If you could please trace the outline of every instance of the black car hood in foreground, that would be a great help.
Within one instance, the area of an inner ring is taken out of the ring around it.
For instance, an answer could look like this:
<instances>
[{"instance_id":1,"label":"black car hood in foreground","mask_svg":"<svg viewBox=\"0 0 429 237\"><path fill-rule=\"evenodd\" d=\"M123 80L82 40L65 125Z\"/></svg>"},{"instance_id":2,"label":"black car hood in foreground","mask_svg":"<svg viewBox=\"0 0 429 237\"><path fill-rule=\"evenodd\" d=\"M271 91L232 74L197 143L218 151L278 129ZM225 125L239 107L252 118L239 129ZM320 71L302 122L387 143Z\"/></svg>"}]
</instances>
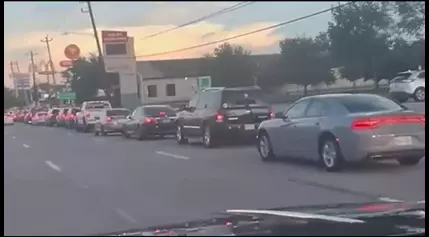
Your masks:
<instances>
[{"instance_id":1,"label":"black car hood in foreground","mask_svg":"<svg viewBox=\"0 0 429 237\"><path fill-rule=\"evenodd\" d=\"M343 204L270 209L262 210L228 210L224 213L215 214L212 218L204 220L194 221L170 225L163 225L141 229L105 234L103 236L183 236L187 235L214 236L232 236L236 235L247 236L259 235L272 236L380 236L403 235L425 235L425 201L413 203L406 203L402 202L394 203L379 202L375 203Z\"/></svg>"}]
</instances>

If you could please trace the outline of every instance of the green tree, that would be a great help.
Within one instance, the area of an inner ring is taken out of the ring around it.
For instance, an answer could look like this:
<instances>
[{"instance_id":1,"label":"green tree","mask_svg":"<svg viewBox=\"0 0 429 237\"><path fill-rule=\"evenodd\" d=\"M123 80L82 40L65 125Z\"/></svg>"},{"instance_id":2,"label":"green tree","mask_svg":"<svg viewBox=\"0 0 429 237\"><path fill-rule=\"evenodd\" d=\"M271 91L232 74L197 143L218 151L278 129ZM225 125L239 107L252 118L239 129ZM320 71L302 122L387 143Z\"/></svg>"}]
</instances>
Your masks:
<instances>
[{"instance_id":1,"label":"green tree","mask_svg":"<svg viewBox=\"0 0 429 237\"><path fill-rule=\"evenodd\" d=\"M225 43L215 49L212 55L205 55L205 64L204 68L209 72L212 79L212 86L237 87L254 85L255 65L251 58L251 52L240 46L235 46Z\"/></svg>"},{"instance_id":2,"label":"green tree","mask_svg":"<svg viewBox=\"0 0 429 237\"><path fill-rule=\"evenodd\" d=\"M421 39L424 35L425 21L425 1L396 1L392 3L393 10L399 18L397 22L397 27L401 33L403 33L409 36L413 36Z\"/></svg>"},{"instance_id":3,"label":"green tree","mask_svg":"<svg viewBox=\"0 0 429 237\"><path fill-rule=\"evenodd\" d=\"M280 42L281 58L279 67L281 71L281 77L279 77L283 84L288 83L292 83L304 86L304 95L307 95L307 87L310 85L316 85L324 82L329 83L333 82L335 78L331 69L332 64L328 58L329 56L324 48L326 45L321 44L321 41L306 37L300 37L292 39L286 39Z\"/></svg>"},{"instance_id":4,"label":"green tree","mask_svg":"<svg viewBox=\"0 0 429 237\"><path fill-rule=\"evenodd\" d=\"M351 81L363 78L366 80L373 79L377 87L380 79L379 75L384 67L382 66L389 53L390 42L389 40L392 23L392 19L387 2L353 2L343 7L332 10L333 19L329 24L327 34L330 40L330 46L331 54L336 64L342 67L340 71L341 75Z\"/></svg>"},{"instance_id":5,"label":"green tree","mask_svg":"<svg viewBox=\"0 0 429 237\"><path fill-rule=\"evenodd\" d=\"M9 108L17 106L20 107L25 105L25 102L21 100L20 100L16 97L15 96L15 92L11 89L4 86L4 109L9 109Z\"/></svg>"},{"instance_id":6,"label":"green tree","mask_svg":"<svg viewBox=\"0 0 429 237\"><path fill-rule=\"evenodd\" d=\"M64 72L63 73L63 77L70 81L71 88L76 94L76 99L77 103L92 99L96 96L99 89L103 89L108 99L110 99L111 92L109 83L105 76L104 71L97 56L92 55L88 58L83 57L73 62L73 66Z\"/></svg>"}]
</instances>

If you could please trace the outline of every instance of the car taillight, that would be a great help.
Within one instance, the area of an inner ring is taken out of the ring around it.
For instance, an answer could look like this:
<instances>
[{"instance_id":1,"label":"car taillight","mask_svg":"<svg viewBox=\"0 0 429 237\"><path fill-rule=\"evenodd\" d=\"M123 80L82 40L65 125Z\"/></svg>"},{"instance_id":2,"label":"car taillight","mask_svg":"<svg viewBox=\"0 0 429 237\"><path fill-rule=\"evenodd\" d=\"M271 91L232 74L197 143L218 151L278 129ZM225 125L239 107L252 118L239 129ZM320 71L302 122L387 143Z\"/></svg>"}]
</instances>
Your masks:
<instances>
[{"instance_id":1,"label":"car taillight","mask_svg":"<svg viewBox=\"0 0 429 237\"><path fill-rule=\"evenodd\" d=\"M109 116L105 118L106 123L107 122L111 122L112 120L113 119Z\"/></svg>"},{"instance_id":2,"label":"car taillight","mask_svg":"<svg viewBox=\"0 0 429 237\"><path fill-rule=\"evenodd\" d=\"M369 118L363 118L357 119L352 122L351 128L354 130L362 130L375 129L379 127L380 126L389 124L410 123L419 123L423 125L425 125L425 117L421 115L417 115L419 116L388 116Z\"/></svg>"},{"instance_id":3,"label":"car taillight","mask_svg":"<svg viewBox=\"0 0 429 237\"><path fill-rule=\"evenodd\" d=\"M84 112L84 116L88 118L90 117L90 113L88 112Z\"/></svg>"},{"instance_id":4,"label":"car taillight","mask_svg":"<svg viewBox=\"0 0 429 237\"><path fill-rule=\"evenodd\" d=\"M154 118L150 117L146 117L143 119L143 123L145 124L149 124L156 123L156 120Z\"/></svg>"},{"instance_id":5,"label":"car taillight","mask_svg":"<svg viewBox=\"0 0 429 237\"><path fill-rule=\"evenodd\" d=\"M162 118L163 115L164 117L166 113L165 112L161 112L159 113Z\"/></svg>"},{"instance_id":6,"label":"car taillight","mask_svg":"<svg viewBox=\"0 0 429 237\"><path fill-rule=\"evenodd\" d=\"M215 121L220 123L224 121L224 116L222 114L218 113L217 113L215 117Z\"/></svg>"},{"instance_id":7,"label":"car taillight","mask_svg":"<svg viewBox=\"0 0 429 237\"><path fill-rule=\"evenodd\" d=\"M273 111L272 112L272 108L269 108L269 119L274 119L275 117L275 115Z\"/></svg>"}]
</instances>

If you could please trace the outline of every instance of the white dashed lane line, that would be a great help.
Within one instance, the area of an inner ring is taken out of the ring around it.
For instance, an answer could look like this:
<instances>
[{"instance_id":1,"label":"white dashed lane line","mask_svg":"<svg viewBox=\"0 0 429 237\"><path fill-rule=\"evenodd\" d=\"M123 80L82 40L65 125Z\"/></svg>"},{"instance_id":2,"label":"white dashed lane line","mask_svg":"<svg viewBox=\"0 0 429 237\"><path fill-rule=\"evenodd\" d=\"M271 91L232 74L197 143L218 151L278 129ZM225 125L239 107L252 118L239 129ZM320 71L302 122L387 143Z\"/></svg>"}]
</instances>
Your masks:
<instances>
[{"instance_id":1,"label":"white dashed lane line","mask_svg":"<svg viewBox=\"0 0 429 237\"><path fill-rule=\"evenodd\" d=\"M47 164L45 165L47 165L51 168L56 171L61 172L61 168L53 163L53 162L48 160L44 162Z\"/></svg>"},{"instance_id":2,"label":"white dashed lane line","mask_svg":"<svg viewBox=\"0 0 429 237\"><path fill-rule=\"evenodd\" d=\"M161 155L171 157L177 159L189 160L190 158L188 157L174 154L161 151L155 151L155 153Z\"/></svg>"},{"instance_id":3,"label":"white dashed lane line","mask_svg":"<svg viewBox=\"0 0 429 237\"><path fill-rule=\"evenodd\" d=\"M137 223L137 222L133 217L126 213L123 209L117 208L116 207L115 211L117 214L126 220L133 223Z\"/></svg>"},{"instance_id":4,"label":"white dashed lane line","mask_svg":"<svg viewBox=\"0 0 429 237\"><path fill-rule=\"evenodd\" d=\"M30 146L26 144L23 144L23 147L26 148L30 148Z\"/></svg>"}]
</instances>

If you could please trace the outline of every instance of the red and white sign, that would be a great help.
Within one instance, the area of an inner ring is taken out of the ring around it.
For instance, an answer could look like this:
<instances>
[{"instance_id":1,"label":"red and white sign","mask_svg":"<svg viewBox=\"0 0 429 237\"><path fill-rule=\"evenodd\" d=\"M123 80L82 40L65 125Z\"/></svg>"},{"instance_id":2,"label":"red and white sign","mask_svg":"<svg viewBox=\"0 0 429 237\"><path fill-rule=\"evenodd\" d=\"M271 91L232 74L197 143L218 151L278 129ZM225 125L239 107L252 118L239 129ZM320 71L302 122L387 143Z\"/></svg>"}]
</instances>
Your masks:
<instances>
[{"instance_id":1,"label":"red and white sign","mask_svg":"<svg viewBox=\"0 0 429 237\"><path fill-rule=\"evenodd\" d=\"M69 44L64 50L65 57L71 60L75 60L79 58L80 56L80 49L77 45L73 44Z\"/></svg>"},{"instance_id":2,"label":"red and white sign","mask_svg":"<svg viewBox=\"0 0 429 237\"><path fill-rule=\"evenodd\" d=\"M61 62L59 63L61 67L68 68L73 66L73 60L61 60L63 61L59 61Z\"/></svg>"},{"instance_id":3,"label":"red and white sign","mask_svg":"<svg viewBox=\"0 0 429 237\"><path fill-rule=\"evenodd\" d=\"M125 31L102 31L102 41L104 44L109 43L126 43L128 39L127 32Z\"/></svg>"}]
</instances>

